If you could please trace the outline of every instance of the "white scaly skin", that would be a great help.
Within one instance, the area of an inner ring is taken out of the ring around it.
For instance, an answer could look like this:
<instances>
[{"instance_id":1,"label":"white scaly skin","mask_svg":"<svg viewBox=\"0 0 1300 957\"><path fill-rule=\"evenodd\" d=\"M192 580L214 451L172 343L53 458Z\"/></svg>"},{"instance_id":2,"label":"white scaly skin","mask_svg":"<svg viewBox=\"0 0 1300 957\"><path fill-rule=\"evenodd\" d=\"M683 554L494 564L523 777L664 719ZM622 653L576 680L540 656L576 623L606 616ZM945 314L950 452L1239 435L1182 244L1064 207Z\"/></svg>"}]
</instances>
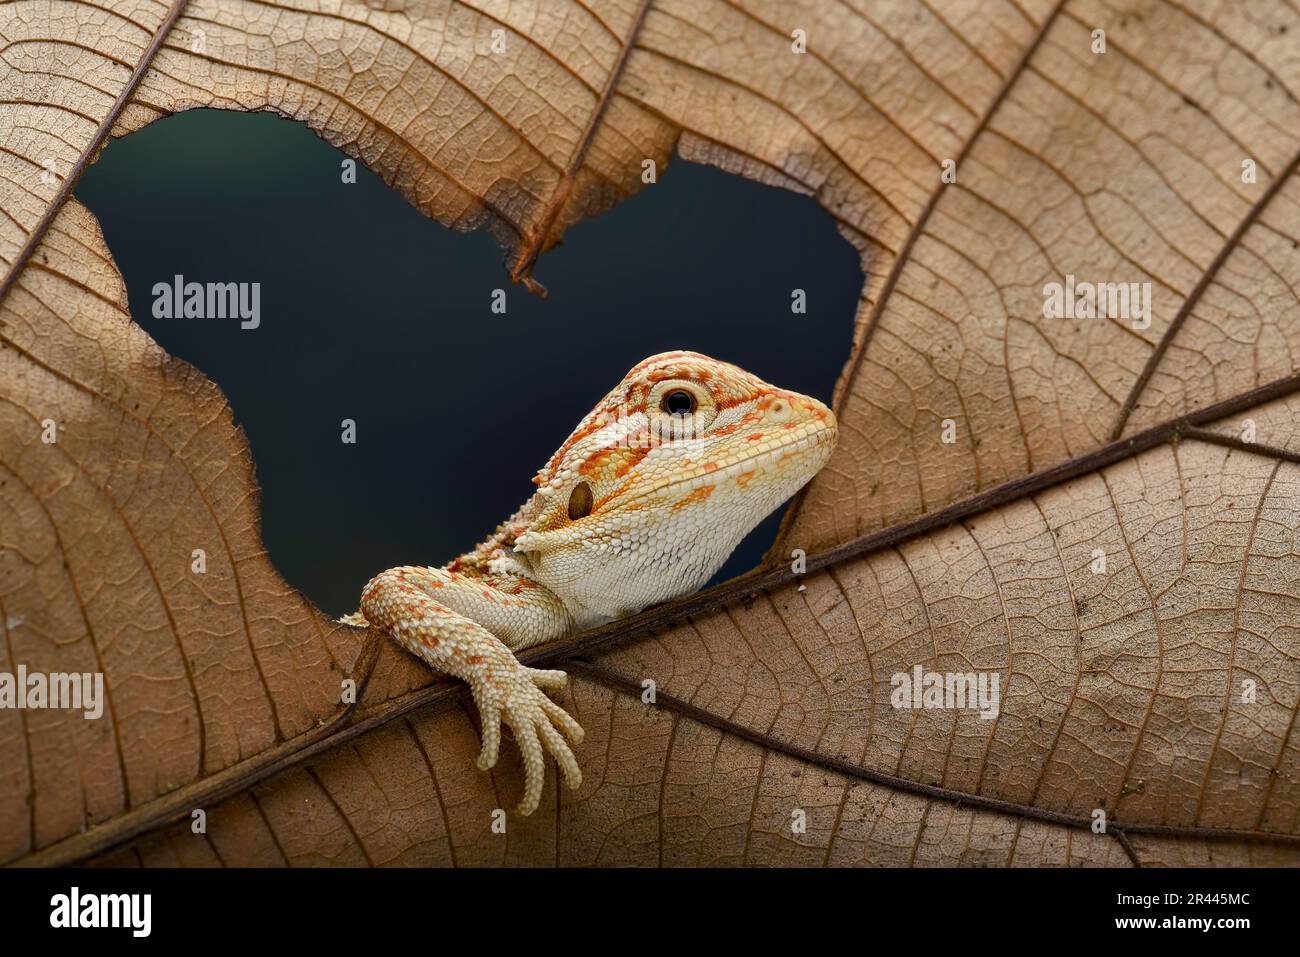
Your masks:
<instances>
[{"instance_id":1,"label":"white scaly skin","mask_svg":"<svg viewBox=\"0 0 1300 957\"><path fill-rule=\"evenodd\" d=\"M536 493L485 542L442 568L406 566L382 571L363 588L359 612L340 620L350 625L379 627L434 669L467 681L483 721L479 769L496 765L502 720L510 724L523 756L526 784L518 812L527 815L537 808L544 781L545 752L555 757L570 788L578 788L582 775L567 741L581 742L582 727L541 690L563 688L565 672L525 667L514 653L696 590L707 582L751 529L814 476L830 456L838 432L834 414L817 400L772 386L737 367L691 352L668 352L643 360L589 413L535 478Z\"/></svg>"}]
</instances>

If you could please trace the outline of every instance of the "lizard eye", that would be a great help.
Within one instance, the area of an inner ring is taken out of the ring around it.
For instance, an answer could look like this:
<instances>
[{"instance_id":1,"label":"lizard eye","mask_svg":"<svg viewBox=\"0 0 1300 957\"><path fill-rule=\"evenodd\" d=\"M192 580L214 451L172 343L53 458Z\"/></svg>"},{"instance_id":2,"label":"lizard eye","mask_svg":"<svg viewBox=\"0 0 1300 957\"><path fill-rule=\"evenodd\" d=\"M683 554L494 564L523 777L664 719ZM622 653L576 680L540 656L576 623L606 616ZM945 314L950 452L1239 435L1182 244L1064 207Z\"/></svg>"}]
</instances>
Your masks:
<instances>
[{"instance_id":1,"label":"lizard eye","mask_svg":"<svg viewBox=\"0 0 1300 957\"><path fill-rule=\"evenodd\" d=\"M591 512L593 504L593 498L590 486L585 482L580 482L571 493L568 505L568 516L572 522L588 516Z\"/></svg>"},{"instance_id":2,"label":"lizard eye","mask_svg":"<svg viewBox=\"0 0 1300 957\"><path fill-rule=\"evenodd\" d=\"M694 413L697 407L696 397L691 393L685 390L678 389L665 394L661 402L661 409L668 414L683 415Z\"/></svg>"}]
</instances>

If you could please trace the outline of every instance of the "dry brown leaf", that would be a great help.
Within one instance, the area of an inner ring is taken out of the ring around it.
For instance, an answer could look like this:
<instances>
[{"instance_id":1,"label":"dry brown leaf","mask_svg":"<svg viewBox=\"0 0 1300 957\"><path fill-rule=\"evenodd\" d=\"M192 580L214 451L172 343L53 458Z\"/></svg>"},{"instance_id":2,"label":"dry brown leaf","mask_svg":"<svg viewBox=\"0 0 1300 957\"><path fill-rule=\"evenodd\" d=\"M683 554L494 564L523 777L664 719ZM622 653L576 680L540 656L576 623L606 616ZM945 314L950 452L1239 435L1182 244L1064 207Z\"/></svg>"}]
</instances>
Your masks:
<instances>
[{"instance_id":1,"label":"dry brown leaf","mask_svg":"<svg viewBox=\"0 0 1300 957\"><path fill-rule=\"evenodd\" d=\"M1297 641L1300 279L1300 64L1296 10L1279 4L905 3L706 1L464 3L68 2L3 5L0 348L0 667L105 672L113 720L90 722L59 712L0 711L0 861L140 863L1200 864L1300 862ZM383 645L374 661L283 583L263 556L248 449L220 392L200 373L162 353L129 318L122 282L93 219L70 190L105 139L194 105L275 110L308 123L446 225L492 228L522 281L566 227L640 188L641 160L683 155L814 195L862 252L868 276L840 398L843 444L786 523L778 555L800 546L811 556L801 591L783 566L532 656L575 663L570 705L588 730L581 792L549 795L539 813L494 836L490 814L520 788L514 763L486 778L471 769L476 733L458 692ZM890 708L890 674L916 666L999 671L1005 695L999 717ZM1042 286L1065 276L1153 283L1153 324L1042 319ZM355 713L337 703L342 677L373 673ZM201 584L187 572L196 542L209 554ZM207 835L172 822L207 808ZM640 702L643 678L659 686L657 707ZM808 53L790 52L793 29L807 31ZM1105 835L1089 829L1097 807L1111 819ZM58 443L40 442L45 419L58 423ZM957 184L939 181L945 159L956 161ZM957 444L940 441L943 419L956 423ZM1255 704L1236 693L1245 678L1257 683ZM1100 26L1109 51L1089 49Z\"/></svg>"}]
</instances>

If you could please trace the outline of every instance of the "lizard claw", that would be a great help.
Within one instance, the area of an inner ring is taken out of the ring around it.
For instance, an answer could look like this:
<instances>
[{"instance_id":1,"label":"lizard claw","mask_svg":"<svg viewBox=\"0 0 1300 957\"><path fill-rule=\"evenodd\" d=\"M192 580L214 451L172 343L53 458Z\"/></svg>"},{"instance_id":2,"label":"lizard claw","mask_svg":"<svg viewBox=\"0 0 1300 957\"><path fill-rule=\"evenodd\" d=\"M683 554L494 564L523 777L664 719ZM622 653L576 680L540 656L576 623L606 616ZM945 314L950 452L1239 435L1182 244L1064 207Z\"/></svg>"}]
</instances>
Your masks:
<instances>
[{"instance_id":1,"label":"lizard claw","mask_svg":"<svg viewBox=\"0 0 1300 957\"><path fill-rule=\"evenodd\" d=\"M485 680L472 687L482 720L482 748L476 765L485 772L496 765L499 753L502 717L510 725L521 752L525 775L524 795L516 810L522 816L530 815L538 807L545 779L545 757L548 752L557 760L566 784L573 790L581 786L582 774L566 737L576 745L585 735L577 721L543 693L542 688L562 688L568 679L565 672L519 667L505 682L495 683Z\"/></svg>"},{"instance_id":2,"label":"lizard claw","mask_svg":"<svg viewBox=\"0 0 1300 957\"><path fill-rule=\"evenodd\" d=\"M481 751L476 763L478 768L483 771L488 771L496 765L498 758L501 735L501 717L498 709L492 707L484 708L480 703L480 713L482 721L482 740Z\"/></svg>"}]
</instances>

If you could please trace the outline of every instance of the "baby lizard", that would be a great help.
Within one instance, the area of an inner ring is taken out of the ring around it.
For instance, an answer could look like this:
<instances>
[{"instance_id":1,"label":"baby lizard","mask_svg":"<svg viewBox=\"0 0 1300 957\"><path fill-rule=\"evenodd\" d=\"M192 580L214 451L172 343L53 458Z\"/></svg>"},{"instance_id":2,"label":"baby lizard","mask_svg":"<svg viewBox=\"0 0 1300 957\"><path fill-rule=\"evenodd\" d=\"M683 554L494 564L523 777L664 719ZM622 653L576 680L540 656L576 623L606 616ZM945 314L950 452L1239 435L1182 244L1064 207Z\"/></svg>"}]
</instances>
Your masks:
<instances>
[{"instance_id":1,"label":"baby lizard","mask_svg":"<svg viewBox=\"0 0 1300 957\"><path fill-rule=\"evenodd\" d=\"M533 479L537 489L528 501L480 545L441 568L406 566L383 570L363 588L359 611L340 620L347 625L378 627L436 671L458 676L469 684L481 718L480 770L491 769L498 758L502 720L510 725L523 757L525 789L518 813L535 811L543 789L545 753L554 755L569 787L578 788L582 776L568 741L578 744L584 734L577 721L543 692L564 687L565 672L524 667L514 653L697 590L713 576L744 535L815 475L829 457L837 437L836 416L818 400L770 385L738 367L689 351L659 353L638 364L581 422Z\"/></svg>"}]
</instances>

